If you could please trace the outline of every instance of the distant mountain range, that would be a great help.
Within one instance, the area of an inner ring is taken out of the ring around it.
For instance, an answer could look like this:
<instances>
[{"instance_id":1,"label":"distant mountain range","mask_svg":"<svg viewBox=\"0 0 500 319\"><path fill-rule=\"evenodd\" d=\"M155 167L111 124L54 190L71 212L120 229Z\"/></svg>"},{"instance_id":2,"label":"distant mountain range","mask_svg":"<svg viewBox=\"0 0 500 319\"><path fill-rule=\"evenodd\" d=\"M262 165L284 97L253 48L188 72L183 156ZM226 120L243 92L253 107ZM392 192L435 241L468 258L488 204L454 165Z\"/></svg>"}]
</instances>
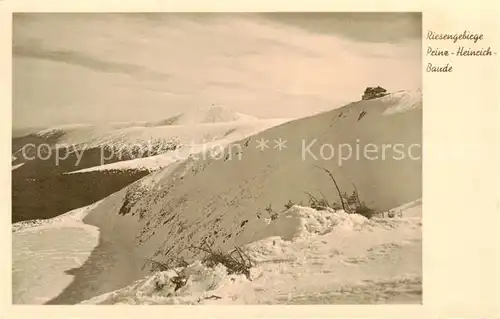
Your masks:
<instances>
[{"instance_id":1,"label":"distant mountain range","mask_svg":"<svg viewBox=\"0 0 500 319\"><path fill-rule=\"evenodd\" d=\"M153 121L119 122L95 125L91 124L74 124L52 127L12 139L13 208L13 221L17 221L35 218L50 218L74 208L89 204L111 194L150 172L205 150L209 147L221 146L287 121L283 119L261 120L217 106L197 108L163 120ZM36 154L39 149L45 154ZM72 172L81 173L67 175Z\"/></svg>"}]
</instances>

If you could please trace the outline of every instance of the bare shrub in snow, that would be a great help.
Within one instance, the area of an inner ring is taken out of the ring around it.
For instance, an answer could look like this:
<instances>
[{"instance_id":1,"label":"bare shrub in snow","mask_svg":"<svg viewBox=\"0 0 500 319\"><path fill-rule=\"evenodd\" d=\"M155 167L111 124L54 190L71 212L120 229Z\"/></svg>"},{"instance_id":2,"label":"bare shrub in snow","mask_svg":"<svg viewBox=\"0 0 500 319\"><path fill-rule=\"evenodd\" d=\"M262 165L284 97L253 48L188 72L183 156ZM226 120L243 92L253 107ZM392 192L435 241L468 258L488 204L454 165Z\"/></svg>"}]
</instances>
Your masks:
<instances>
[{"instance_id":1,"label":"bare shrub in snow","mask_svg":"<svg viewBox=\"0 0 500 319\"><path fill-rule=\"evenodd\" d=\"M343 196L349 208L349 213L353 213L361 215L369 219L373 217L376 213L375 211L367 206L365 202L360 200L359 195L357 189L354 184L354 189L351 195L346 195L348 194L344 192Z\"/></svg>"},{"instance_id":2,"label":"bare shrub in snow","mask_svg":"<svg viewBox=\"0 0 500 319\"><path fill-rule=\"evenodd\" d=\"M344 211L348 212L348 210L344 202L344 197L343 199L342 194L338 185L332 173L327 169L323 167L317 166L315 166L323 170L331 179L337 191L341 204L341 205L344 210Z\"/></svg>"},{"instance_id":3,"label":"bare shrub in snow","mask_svg":"<svg viewBox=\"0 0 500 319\"><path fill-rule=\"evenodd\" d=\"M333 202L331 205L331 208L336 211L337 210L341 210L342 208L341 204L337 202Z\"/></svg>"},{"instance_id":4,"label":"bare shrub in snow","mask_svg":"<svg viewBox=\"0 0 500 319\"><path fill-rule=\"evenodd\" d=\"M184 258L178 257L177 258L166 261L161 261L155 260L148 258L146 258L146 263L149 263L151 266L150 272L162 271L165 271L181 267L185 267L189 265L189 264Z\"/></svg>"},{"instance_id":5,"label":"bare shrub in snow","mask_svg":"<svg viewBox=\"0 0 500 319\"><path fill-rule=\"evenodd\" d=\"M201 260L206 267L213 268L220 264L226 267L228 274L244 274L250 281L250 269L252 268L253 264L250 258L240 247L236 246L232 251L228 252L224 252L220 249L215 250L209 245L205 243L201 246L192 246L190 247L205 252L205 256Z\"/></svg>"},{"instance_id":6,"label":"bare shrub in snow","mask_svg":"<svg viewBox=\"0 0 500 319\"><path fill-rule=\"evenodd\" d=\"M290 199L287 204L286 202L285 206L284 204L286 210L287 210L294 206L295 205Z\"/></svg>"},{"instance_id":7,"label":"bare shrub in snow","mask_svg":"<svg viewBox=\"0 0 500 319\"><path fill-rule=\"evenodd\" d=\"M186 285L188 280L188 276L183 272L177 272L174 268L174 270L176 274L174 277L170 278L170 282L174 285L174 292L178 290ZM164 289L164 287L168 284L163 280L156 280L154 284L155 284L154 289L155 292L158 292Z\"/></svg>"},{"instance_id":8,"label":"bare shrub in snow","mask_svg":"<svg viewBox=\"0 0 500 319\"><path fill-rule=\"evenodd\" d=\"M152 259L146 258L146 263L149 263L151 266L151 272L162 271L166 271L172 268L169 264L163 261L157 261Z\"/></svg>"},{"instance_id":9,"label":"bare shrub in snow","mask_svg":"<svg viewBox=\"0 0 500 319\"><path fill-rule=\"evenodd\" d=\"M330 205L326 199L324 198L319 199L315 197L315 196L308 192L304 192L308 195L309 199L309 206L317 210L328 210L326 209L330 207Z\"/></svg>"},{"instance_id":10,"label":"bare shrub in snow","mask_svg":"<svg viewBox=\"0 0 500 319\"><path fill-rule=\"evenodd\" d=\"M265 208L266 212L268 212L270 214L273 212L271 204L268 204L270 205Z\"/></svg>"},{"instance_id":11,"label":"bare shrub in snow","mask_svg":"<svg viewBox=\"0 0 500 319\"><path fill-rule=\"evenodd\" d=\"M340 200L340 204L336 203L329 204L324 194L321 193L322 197L321 199L315 198L312 194L305 192L309 197L309 207L319 210L326 210L327 208L331 208L335 210L342 209L346 212L350 214L358 214L363 216L369 219L373 217L377 213L372 208L368 207L366 203L360 200L358 191L354 184L354 189L351 195L348 195L346 192L342 193L331 171L324 167L316 166L324 171L330 178L337 192L338 196Z\"/></svg>"},{"instance_id":12,"label":"bare shrub in snow","mask_svg":"<svg viewBox=\"0 0 500 319\"><path fill-rule=\"evenodd\" d=\"M174 270L176 272L176 276L173 277L169 280L175 285L174 292L186 285L188 278L185 273L180 273Z\"/></svg>"},{"instance_id":13,"label":"bare shrub in snow","mask_svg":"<svg viewBox=\"0 0 500 319\"><path fill-rule=\"evenodd\" d=\"M279 216L278 212L275 212L272 208L271 204L269 204L269 206L265 209L268 214L269 214L269 218L272 220L276 220Z\"/></svg>"},{"instance_id":14,"label":"bare shrub in snow","mask_svg":"<svg viewBox=\"0 0 500 319\"><path fill-rule=\"evenodd\" d=\"M355 214L358 214L363 216L369 219L373 217L376 213L374 209L369 208L364 202L360 202L362 203L358 206L356 208L354 211Z\"/></svg>"}]
</instances>

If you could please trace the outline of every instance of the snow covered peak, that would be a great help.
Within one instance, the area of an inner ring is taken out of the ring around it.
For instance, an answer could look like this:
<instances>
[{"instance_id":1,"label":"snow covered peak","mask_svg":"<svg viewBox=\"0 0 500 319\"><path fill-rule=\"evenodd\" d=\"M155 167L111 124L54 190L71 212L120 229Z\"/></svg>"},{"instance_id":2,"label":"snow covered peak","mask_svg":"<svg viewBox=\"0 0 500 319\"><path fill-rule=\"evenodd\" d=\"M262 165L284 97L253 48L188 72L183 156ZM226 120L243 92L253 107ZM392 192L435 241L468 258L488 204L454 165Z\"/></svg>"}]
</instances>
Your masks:
<instances>
[{"instance_id":1,"label":"snow covered peak","mask_svg":"<svg viewBox=\"0 0 500 319\"><path fill-rule=\"evenodd\" d=\"M41 137L49 138L56 135L63 134L68 131L76 130L78 129L87 128L91 126L90 124L78 123L74 123L76 124L71 124L61 125L45 129L40 131L36 133L35 134Z\"/></svg>"},{"instance_id":2,"label":"snow covered peak","mask_svg":"<svg viewBox=\"0 0 500 319\"><path fill-rule=\"evenodd\" d=\"M205 106L192 109L185 112L158 122L148 123L149 126L172 125L190 125L212 123L216 123L240 121L255 121L257 118L247 115L235 112L224 107L212 105L207 107Z\"/></svg>"}]
</instances>

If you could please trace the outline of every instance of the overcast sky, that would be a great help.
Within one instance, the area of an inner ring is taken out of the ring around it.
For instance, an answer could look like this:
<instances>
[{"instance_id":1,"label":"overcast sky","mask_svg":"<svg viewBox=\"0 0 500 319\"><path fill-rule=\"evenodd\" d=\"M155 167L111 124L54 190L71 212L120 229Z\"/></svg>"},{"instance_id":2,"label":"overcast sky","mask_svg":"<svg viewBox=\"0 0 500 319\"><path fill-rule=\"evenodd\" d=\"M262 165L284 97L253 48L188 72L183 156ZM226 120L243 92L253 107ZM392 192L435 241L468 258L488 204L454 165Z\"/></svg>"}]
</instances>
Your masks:
<instances>
[{"instance_id":1,"label":"overcast sky","mask_svg":"<svg viewBox=\"0 0 500 319\"><path fill-rule=\"evenodd\" d=\"M236 111L262 118L286 118L303 116L337 107L359 99L365 87L380 85L391 91L421 88L421 14L401 13L275 13L267 14L14 14L13 51L14 56L13 75L13 127L47 126L71 123L124 121L162 119L187 109L215 103Z\"/></svg>"}]
</instances>

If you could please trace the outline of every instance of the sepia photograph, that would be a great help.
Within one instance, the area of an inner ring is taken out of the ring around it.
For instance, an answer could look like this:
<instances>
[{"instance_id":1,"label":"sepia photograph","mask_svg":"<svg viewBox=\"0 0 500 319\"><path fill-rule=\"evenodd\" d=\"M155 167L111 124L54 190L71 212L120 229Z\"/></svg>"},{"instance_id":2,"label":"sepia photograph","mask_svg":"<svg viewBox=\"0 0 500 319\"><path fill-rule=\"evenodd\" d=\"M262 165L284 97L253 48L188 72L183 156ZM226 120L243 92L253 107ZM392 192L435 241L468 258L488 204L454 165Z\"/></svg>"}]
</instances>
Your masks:
<instances>
[{"instance_id":1,"label":"sepia photograph","mask_svg":"<svg viewBox=\"0 0 500 319\"><path fill-rule=\"evenodd\" d=\"M20 305L301 305L422 304L422 118L422 12L314 12L196 13L192 12L68 13L15 12L12 16L12 304Z\"/></svg>"}]
</instances>

